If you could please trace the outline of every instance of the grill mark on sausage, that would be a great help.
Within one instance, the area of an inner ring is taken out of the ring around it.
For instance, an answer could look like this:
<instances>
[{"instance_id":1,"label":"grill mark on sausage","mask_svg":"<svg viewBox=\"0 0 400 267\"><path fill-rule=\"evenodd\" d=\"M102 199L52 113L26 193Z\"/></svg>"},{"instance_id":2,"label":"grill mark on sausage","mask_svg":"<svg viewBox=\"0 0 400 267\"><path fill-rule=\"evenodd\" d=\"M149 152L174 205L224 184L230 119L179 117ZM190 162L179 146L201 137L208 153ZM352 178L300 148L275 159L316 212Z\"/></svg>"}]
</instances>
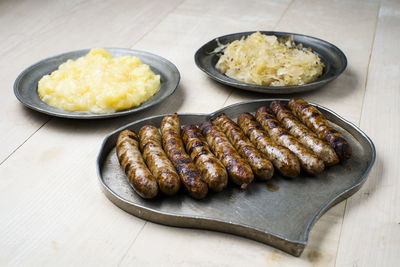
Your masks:
<instances>
[{"instance_id":1,"label":"grill mark on sausage","mask_svg":"<svg viewBox=\"0 0 400 267\"><path fill-rule=\"evenodd\" d=\"M154 198L158 193L158 186L155 178L148 169L140 152L138 138L135 133L129 130L123 130L119 135L117 140L116 147L116 151L118 160L120 164L126 175L127 179L129 183L137 194L144 198Z\"/></svg>"},{"instance_id":2,"label":"grill mark on sausage","mask_svg":"<svg viewBox=\"0 0 400 267\"><path fill-rule=\"evenodd\" d=\"M148 167L157 181L160 191L165 194L170 196L175 194L180 188L181 183L178 175L172 163L171 163L162 147L162 138L157 128L151 125L146 125L140 128L139 134L140 146L142 151L144 159Z\"/></svg>"},{"instance_id":3,"label":"grill mark on sausage","mask_svg":"<svg viewBox=\"0 0 400 267\"><path fill-rule=\"evenodd\" d=\"M330 129L325 132L327 136L328 135L333 134L335 133L338 133L338 131L334 129Z\"/></svg>"},{"instance_id":4,"label":"grill mark on sausage","mask_svg":"<svg viewBox=\"0 0 400 267\"><path fill-rule=\"evenodd\" d=\"M315 117L313 118L320 116L320 114L316 112L313 112L311 115L311 117Z\"/></svg>"},{"instance_id":5,"label":"grill mark on sausage","mask_svg":"<svg viewBox=\"0 0 400 267\"><path fill-rule=\"evenodd\" d=\"M207 155L208 151L203 150L201 151L194 156L193 161L196 162L200 156L201 157L203 155ZM190 153L192 153L191 151Z\"/></svg>"},{"instance_id":6,"label":"grill mark on sausage","mask_svg":"<svg viewBox=\"0 0 400 267\"><path fill-rule=\"evenodd\" d=\"M265 155L260 152L250 141L242 130L237 124L224 114L222 113L216 117L212 123L217 126L223 131L240 155L244 159L248 162L252 170L256 177L262 180L270 179L273 175L274 169L272 164Z\"/></svg>"},{"instance_id":7,"label":"grill mark on sausage","mask_svg":"<svg viewBox=\"0 0 400 267\"><path fill-rule=\"evenodd\" d=\"M274 117L272 114L272 110L265 106L258 108L256 113L256 117L259 122L273 139L276 142L292 151L298 158L303 169L311 175L315 175L323 171L324 167L324 163L316 156L306 148L296 139L287 132ZM277 127L273 128L269 127L271 121L275 123ZM266 121L266 117L271 118Z\"/></svg>"},{"instance_id":8,"label":"grill mark on sausage","mask_svg":"<svg viewBox=\"0 0 400 267\"><path fill-rule=\"evenodd\" d=\"M293 135L301 143L306 147L315 153L319 158L323 160L326 165L330 166L335 164L339 162L339 159L334 150L329 144L318 138L316 134L310 130L307 126L300 122L284 104L278 100L276 100L271 102L270 107L271 111L275 114L276 118L281 122L282 126L286 128L292 136Z\"/></svg>"},{"instance_id":9,"label":"grill mark on sausage","mask_svg":"<svg viewBox=\"0 0 400 267\"><path fill-rule=\"evenodd\" d=\"M210 122L205 122L201 124L200 129L207 141L211 149L214 153L219 159L225 167L228 172L229 176L234 183L240 185L242 189L245 189L250 182L255 178L250 167L247 162L242 159L236 150L229 141L228 139L221 129Z\"/></svg>"},{"instance_id":10,"label":"grill mark on sausage","mask_svg":"<svg viewBox=\"0 0 400 267\"><path fill-rule=\"evenodd\" d=\"M131 167L132 166L128 163L129 164L126 164L125 168L124 172L125 170L125 173L129 173L128 172Z\"/></svg>"},{"instance_id":11,"label":"grill mark on sausage","mask_svg":"<svg viewBox=\"0 0 400 267\"><path fill-rule=\"evenodd\" d=\"M194 151L193 150L199 147L204 146L204 143L198 140L197 140L193 142L189 150L188 151L189 155L190 154ZM196 138L196 136L192 136L191 138Z\"/></svg>"},{"instance_id":12,"label":"grill mark on sausage","mask_svg":"<svg viewBox=\"0 0 400 267\"><path fill-rule=\"evenodd\" d=\"M268 134L262 127L258 122L254 116L247 112L246 112L239 115L237 120L240 127L244 132L250 139L253 144L257 146L258 149L266 155L273 164L276 169L283 175L287 177L293 178L299 175L300 171L300 164L297 158L291 151L284 147L277 144L272 140Z\"/></svg>"},{"instance_id":13,"label":"grill mark on sausage","mask_svg":"<svg viewBox=\"0 0 400 267\"><path fill-rule=\"evenodd\" d=\"M289 107L296 116L308 126L311 130L317 134L320 139L326 140L330 144L337 154L341 160L345 160L349 158L352 153L352 149L350 145L347 141L342 134L335 130L328 122L322 113L315 107L309 104L303 100L294 98L289 101ZM344 138L340 141L334 138L339 137ZM338 145L339 142L343 142L343 145Z\"/></svg>"},{"instance_id":14,"label":"grill mark on sausage","mask_svg":"<svg viewBox=\"0 0 400 267\"><path fill-rule=\"evenodd\" d=\"M227 171L223 165L212 152L211 152L206 140L196 125L185 125L182 129L182 138L186 146L186 150L190 152L190 156L201 173L203 179L207 184L212 191L218 192L222 191L226 187L228 179Z\"/></svg>"},{"instance_id":15,"label":"grill mark on sausage","mask_svg":"<svg viewBox=\"0 0 400 267\"><path fill-rule=\"evenodd\" d=\"M176 113L172 115L168 115L164 117L161 123L161 130L163 139L164 147L167 153L167 155L177 170L183 184L185 188L192 197L198 199L204 198L207 194L208 190L207 184L203 182L200 174L194 164L185 150L183 142L181 138L180 131L180 127L178 115Z\"/></svg>"},{"instance_id":16,"label":"grill mark on sausage","mask_svg":"<svg viewBox=\"0 0 400 267\"><path fill-rule=\"evenodd\" d=\"M128 134L127 136L132 139L137 141L136 136L132 135L133 134Z\"/></svg>"}]
</instances>

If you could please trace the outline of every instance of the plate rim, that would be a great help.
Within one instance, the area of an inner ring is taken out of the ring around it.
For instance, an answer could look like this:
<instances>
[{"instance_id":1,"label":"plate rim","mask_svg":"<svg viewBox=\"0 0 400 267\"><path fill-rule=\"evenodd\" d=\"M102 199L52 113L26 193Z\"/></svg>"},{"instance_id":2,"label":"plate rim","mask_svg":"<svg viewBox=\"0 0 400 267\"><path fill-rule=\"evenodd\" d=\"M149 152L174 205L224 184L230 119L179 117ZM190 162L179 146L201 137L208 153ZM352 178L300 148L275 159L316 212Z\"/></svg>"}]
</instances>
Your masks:
<instances>
[{"instance_id":1,"label":"plate rim","mask_svg":"<svg viewBox=\"0 0 400 267\"><path fill-rule=\"evenodd\" d=\"M345 190L336 194L321 205L320 209L316 211L312 218L309 222L302 235L302 239L294 240L285 237L279 234L270 232L267 230L241 223L235 223L223 221L213 218L202 216L185 216L173 213L160 211L132 202L120 196L106 185L102 176L101 168L102 164L103 152L108 141L112 136L121 131L143 121L165 116L171 113L150 116L137 120L124 125L113 131L105 136L101 144L96 160L96 172L103 192L110 201L120 208L132 214L132 213L122 206L127 205L134 206L149 213L170 217L196 219L204 221L218 222L239 227L244 226L282 240L300 246L299 250L294 253L288 252L296 256L300 255L308 241L310 231L317 220L333 206L346 199L358 191L367 178L376 160L376 150L373 141L357 126L353 123L345 119L337 113L328 108L312 102L308 103L333 115L348 126L355 130L364 138L371 149L370 162L358 181L350 186ZM204 116L210 118L226 110L242 105L253 103L264 102L276 100L285 101L289 101L289 98L268 98L264 99L250 100L236 103L222 108L210 113L178 113L178 115L195 115ZM192 227L204 230L211 229L206 227ZM165 223L168 225L176 226L178 225ZM159 223L155 220L145 219ZM122 204L118 204L115 202L122 202ZM182 226L187 228L192 226Z\"/></svg>"},{"instance_id":2,"label":"plate rim","mask_svg":"<svg viewBox=\"0 0 400 267\"><path fill-rule=\"evenodd\" d=\"M133 108L111 113L98 113L76 114L72 111L60 110L67 113L60 113L41 108L26 102L19 92L19 87L22 79L38 66L50 60L76 53L88 53L92 48L73 50L52 56L47 57L32 64L20 72L13 84L13 92L17 99L26 107L32 110L45 114L56 117L71 119L105 119L129 115L146 109L156 105L165 100L175 92L181 80L181 76L179 71L175 64L165 58L153 53L147 51L135 49L116 47L101 47L108 51L132 52L134 54L126 53L130 55L139 54L144 54L156 58L160 61L171 67L171 71L177 75L176 82L165 96L155 101L148 106L144 105L149 99L138 106ZM151 67L153 66L147 64Z\"/></svg>"},{"instance_id":3,"label":"plate rim","mask_svg":"<svg viewBox=\"0 0 400 267\"><path fill-rule=\"evenodd\" d=\"M197 67L211 78L220 83L243 90L259 92L260 93L278 93L282 94L297 93L314 90L332 81L341 75L345 70L347 68L348 62L347 58L343 51L335 45L322 39L312 36L298 33L279 31L273 31L257 30L255 31L250 31L233 33L216 37L203 44L195 53L194 56L195 63ZM281 35L291 35L309 38L317 41L333 48L343 64L342 68L333 76L325 79L319 80L318 79L312 82L301 85L287 86L266 86L247 83L233 79L221 73L222 78L214 75L200 63L200 55L203 48L212 42L216 41L221 38L225 38L236 35L247 36L258 31L263 34L274 35L278 34Z\"/></svg>"}]
</instances>

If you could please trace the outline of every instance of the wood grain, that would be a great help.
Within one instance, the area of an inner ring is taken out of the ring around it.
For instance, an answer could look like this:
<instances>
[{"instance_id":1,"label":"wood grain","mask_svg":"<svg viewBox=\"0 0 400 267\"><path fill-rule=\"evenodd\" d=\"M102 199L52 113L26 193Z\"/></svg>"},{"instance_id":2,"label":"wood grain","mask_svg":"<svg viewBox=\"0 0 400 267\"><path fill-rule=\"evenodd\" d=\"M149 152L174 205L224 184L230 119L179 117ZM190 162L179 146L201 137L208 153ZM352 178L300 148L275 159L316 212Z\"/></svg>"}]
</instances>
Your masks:
<instances>
[{"instance_id":1,"label":"wood grain","mask_svg":"<svg viewBox=\"0 0 400 267\"><path fill-rule=\"evenodd\" d=\"M290 1L232 1L226 0L207 3L203 1L185 1L171 13L155 28L139 42L135 44L134 48L151 51L169 59L177 66L181 73L181 80L180 85L172 98L180 100L179 107L162 103L157 111L172 112L178 110L182 112L188 112L209 113L223 106L230 91L229 87L219 85L209 78L194 65L194 53L205 43L216 37L233 32L247 31L252 28L271 28L277 23ZM266 16L265 10L275 10Z\"/></svg>"},{"instance_id":2,"label":"wood grain","mask_svg":"<svg viewBox=\"0 0 400 267\"><path fill-rule=\"evenodd\" d=\"M360 0L342 1L255 0L249 1L230 0L214 1L188 0L160 1L30 1L0 1L0 87L0 101L4 114L0 129L0 206L2 217L0 224L0 266L7 266L155 266L382 266L396 266L400 256L399 207L399 142L385 133L397 134L400 129L399 113L400 89L397 81L400 74L397 44L399 39L400 7L397 1ZM207 113L239 101L273 96L235 90L212 81L195 66L193 57L196 50L206 42L220 35L248 30L276 30L297 32L321 38L338 45L346 54L349 62L348 68L337 80L320 90L299 95L307 100L327 106L361 127L374 140L378 153L377 163L361 191L348 200L337 205L320 218L311 231L308 244L302 256L297 258L261 243L232 235L209 231L169 227L147 222L124 212L108 201L101 191L97 181L95 161L101 142L107 133L129 122L152 115L175 112ZM169 59L179 68L182 78L177 91L163 103L141 113L119 118L97 121L81 121L51 118L26 109L15 98L12 91L13 82L20 71L40 59L67 51L96 46L130 47L148 51Z\"/></svg>"},{"instance_id":3,"label":"wood grain","mask_svg":"<svg viewBox=\"0 0 400 267\"><path fill-rule=\"evenodd\" d=\"M0 230L2 237L0 244L0 265L48 266L63 265L116 265L140 231L145 222L122 212L107 200L101 192L96 177L95 160L102 138L109 129L106 121L77 121L61 119L53 119L38 131L39 127L49 119L22 107L15 98L12 92L12 84L19 71L38 60L52 55L71 50L100 46L130 47L157 24L171 10L175 8L179 1L118 1L118 3L107 1L86 2L20 1L18 2L1 2L1 13L0 22L3 41L0 45L7 50L0 63L0 85L8 90L0 90L0 102L8 119L2 121L0 128L1 134L0 143L1 149L0 162L22 143L25 143L0 166L0 208L2 215L0 222ZM14 20L16 13L21 19Z\"/></svg>"},{"instance_id":4,"label":"wood grain","mask_svg":"<svg viewBox=\"0 0 400 267\"><path fill-rule=\"evenodd\" d=\"M8 119L0 122L0 163L5 159L45 123L49 120L48 116L33 112L20 104L13 94L13 84L19 73L32 64L42 59L69 51L93 47L130 47L146 33L161 21L164 16L178 4L181 0L165 1L148 1L144 0L128 1L0 1L0 55L2 59L0 63L0 102L3 114L7 114Z\"/></svg>"},{"instance_id":5,"label":"wood grain","mask_svg":"<svg viewBox=\"0 0 400 267\"><path fill-rule=\"evenodd\" d=\"M356 195L347 201L346 212L344 217L336 266L398 266L400 261L400 201L399 192L400 184L399 175L400 142L398 137L400 130L400 86L398 80L400 76L398 45L400 38L400 3L396 1L383 1L380 9L376 35L369 68L367 86L362 110L360 126L371 138L375 144L377 152L377 160L366 183Z\"/></svg>"},{"instance_id":6,"label":"wood grain","mask_svg":"<svg viewBox=\"0 0 400 267\"><path fill-rule=\"evenodd\" d=\"M295 97L301 97L309 101L317 103L332 109L348 120L358 125L360 117L370 53L372 46L376 21L377 13L379 9L379 1L319 1L307 0L309 1L295 1L290 7L275 29L274 30L301 33L326 40L339 47L345 54L348 60L348 65L344 73L335 80L324 87L315 91L298 94ZM271 97L271 95L241 91L242 90L232 90L232 94L227 101L226 105L242 101L245 99L258 99ZM292 97L292 95L274 95L278 97ZM354 16L354 9L357 9L357 16Z\"/></svg>"}]
</instances>

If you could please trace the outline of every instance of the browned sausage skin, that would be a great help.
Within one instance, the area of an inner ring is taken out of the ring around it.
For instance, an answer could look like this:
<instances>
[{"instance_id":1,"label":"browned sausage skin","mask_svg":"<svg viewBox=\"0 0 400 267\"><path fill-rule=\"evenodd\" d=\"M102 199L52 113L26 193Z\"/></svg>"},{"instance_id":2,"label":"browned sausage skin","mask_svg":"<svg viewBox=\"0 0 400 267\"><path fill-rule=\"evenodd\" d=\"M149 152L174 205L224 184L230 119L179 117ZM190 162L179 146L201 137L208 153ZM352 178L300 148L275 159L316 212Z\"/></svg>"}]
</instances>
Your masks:
<instances>
[{"instance_id":1,"label":"browned sausage skin","mask_svg":"<svg viewBox=\"0 0 400 267\"><path fill-rule=\"evenodd\" d=\"M117 155L119 162L121 166L124 170L129 182L137 194L144 198L154 198L158 193L158 186L156 180L152 174L151 174L143 160L143 159L139 150L138 137L134 132L127 130L123 130L119 135L116 146Z\"/></svg>"},{"instance_id":2,"label":"browned sausage skin","mask_svg":"<svg viewBox=\"0 0 400 267\"><path fill-rule=\"evenodd\" d=\"M189 156L185 151L184 146L182 140L180 136L180 125L178 116L176 113L172 115L168 115L164 117L161 123L161 130L164 150L176 169L186 190L187 190L190 196L197 199L201 199L205 197L208 192L208 188L206 183L202 181L200 174Z\"/></svg>"},{"instance_id":3,"label":"browned sausage skin","mask_svg":"<svg viewBox=\"0 0 400 267\"><path fill-rule=\"evenodd\" d=\"M301 170L300 168L300 164L297 157L289 150L282 146L277 144L270 138L268 134L257 121L254 116L248 113L243 113L238 116L237 121L239 125L244 132L257 147L260 151L266 154L269 159L274 165L277 170L284 176L288 177L293 178L299 175Z\"/></svg>"},{"instance_id":4,"label":"browned sausage skin","mask_svg":"<svg viewBox=\"0 0 400 267\"><path fill-rule=\"evenodd\" d=\"M251 167L253 172L258 179L262 180L266 180L271 178L274 173L274 169L272 164L265 155L258 150L250 141L246 136L239 126L224 114L219 114L212 122L212 123L222 129L225 134L243 159L247 160L247 161Z\"/></svg>"},{"instance_id":5,"label":"browned sausage skin","mask_svg":"<svg viewBox=\"0 0 400 267\"><path fill-rule=\"evenodd\" d=\"M309 104L304 100L292 98L289 102L289 107L294 114L322 139L326 141L330 144L337 154L341 160L349 159L352 153L352 149L350 145L347 141L342 134L341 134L331 126L321 112L313 106Z\"/></svg>"},{"instance_id":6,"label":"browned sausage skin","mask_svg":"<svg viewBox=\"0 0 400 267\"><path fill-rule=\"evenodd\" d=\"M174 167L167 157L162 147L162 139L160 134L157 128L150 125L146 125L141 128L139 132L140 146L142 153L144 159L148 167L156 179L159 186L160 191L169 196L174 195L180 188L180 179Z\"/></svg>"},{"instance_id":7,"label":"browned sausage skin","mask_svg":"<svg viewBox=\"0 0 400 267\"><path fill-rule=\"evenodd\" d=\"M318 138L316 134L308 128L295 117L292 113L283 103L278 100L274 100L276 101L271 102L270 107L274 113L276 117L284 127L288 130L290 134L297 138L297 140L305 146L316 154L319 158L323 160L325 165L330 166L338 163L339 159L337 155L331 146L322 140Z\"/></svg>"},{"instance_id":8,"label":"browned sausage skin","mask_svg":"<svg viewBox=\"0 0 400 267\"><path fill-rule=\"evenodd\" d=\"M198 128L194 125L186 125L182 127L182 138L186 146L186 151L188 152L199 171L200 171L203 178L206 182L209 188L216 192L220 192L226 187L228 180L228 176L226 170L224 166L215 155L211 152L205 139Z\"/></svg>"},{"instance_id":9,"label":"browned sausage skin","mask_svg":"<svg viewBox=\"0 0 400 267\"><path fill-rule=\"evenodd\" d=\"M240 185L242 189L246 188L248 184L252 182L254 178L251 168L248 163L243 160L222 131L222 130L215 126L210 122L205 122L201 124L200 129L205 137L210 147L214 153L224 165L230 177L235 184Z\"/></svg>"},{"instance_id":10,"label":"browned sausage skin","mask_svg":"<svg viewBox=\"0 0 400 267\"><path fill-rule=\"evenodd\" d=\"M287 132L280 124L275 118L271 111L268 107L264 106L258 109L256 113L256 118L265 130L266 130L273 140L279 144L284 146L293 152L299 159L302 168L308 173L312 175L316 175L324 170L324 163L317 156L312 153L306 148L295 138L289 134Z\"/></svg>"}]
</instances>

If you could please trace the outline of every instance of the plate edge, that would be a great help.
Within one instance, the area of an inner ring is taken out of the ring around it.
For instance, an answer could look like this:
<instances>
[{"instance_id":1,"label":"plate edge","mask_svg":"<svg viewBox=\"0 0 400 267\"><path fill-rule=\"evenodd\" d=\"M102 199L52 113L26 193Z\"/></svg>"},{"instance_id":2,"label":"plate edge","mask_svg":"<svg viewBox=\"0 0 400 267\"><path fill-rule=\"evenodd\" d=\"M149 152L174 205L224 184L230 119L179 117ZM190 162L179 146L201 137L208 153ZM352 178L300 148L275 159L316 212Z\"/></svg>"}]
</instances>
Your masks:
<instances>
[{"instance_id":1,"label":"plate edge","mask_svg":"<svg viewBox=\"0 0 400 267\"><path fill-rule=\"evenodd\" d=\"M42 63L55 58L67 55L74 53L86 53L90 51L90 49L83 49L66 52L53 56L47 57L34 63L23 70L19 74L13 84L13 91L16 98L26 107L37 112L56 117L60 118L75 119L84 120L101 119L105 119L124 116L139 112L146 109L156 105L165 100L174 93L179 85L181 78L180 72L174 63L163 57L152 53L147 51L127 48L109 47L104 47L104 49L109 50L131 51L135 52L142 53L161 59L165 63L173 68L177 75L177 79L176 84L174 87L164 98L160 99L149 106L143 106L139 105L138 108L133 111L128 110L124 111L107 114L96 114L92 113L87 116L83 116L78 114L67 114L53 113L53 112L41 109L33 105L24 102L24 100L18 91L18 87L21 80L27 73ZM142 104L146 103L147 101L143 103Z\"/></svg>"}]
</instances>

